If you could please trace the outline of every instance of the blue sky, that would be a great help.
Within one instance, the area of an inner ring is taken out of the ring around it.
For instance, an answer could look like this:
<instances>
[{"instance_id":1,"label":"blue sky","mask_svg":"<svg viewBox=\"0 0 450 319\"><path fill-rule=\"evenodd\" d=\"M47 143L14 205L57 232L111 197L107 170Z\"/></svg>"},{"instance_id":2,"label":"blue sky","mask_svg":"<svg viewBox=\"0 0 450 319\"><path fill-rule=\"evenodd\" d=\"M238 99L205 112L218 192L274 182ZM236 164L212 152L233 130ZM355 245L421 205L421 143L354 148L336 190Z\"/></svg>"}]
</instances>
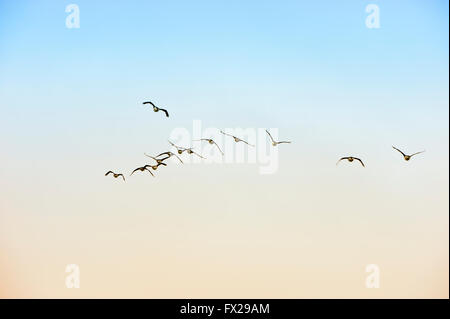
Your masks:
<instances>
[{"instance_id":1,"label":"blue sky","mask_svg":"<svg viewBox=\"0 0 450 319\"><path fill-rule=\"evenodd\" d=\"M1 116L3 143L51 150L57 145L73 148L69 141L87 146L94 140L91 151L99 144L109 144L111 133L118 143L132 143L148 133L140 128L144 111L140 102L149 99L170 109L173 115L170 126L191 128L193 118L203 120L204 126L223 127L278 127L286 131L284 135L313 144L355 140L355 143L371 143L384 136L412 148L430 145L437 148L448 140L448 5L445 1L325 1L321 2L285 1L281 3L268 1L204 1L182 2L133 1L120 3L109 1L76 1L80 9L80 29L66 29L66 2L46 1L1 1L0 14L0 89L2 96ZM370 3L378 4L380 9L380 29L367 29L365 7ZM168 134L166 123L151 122L160 129L158 139L165 140Z\"/></svg>"},{"instance_id":2,"label":"blue sky","mask_svg":"<svg viewBox=\"0 0 450 319\"><path fill-rule=\"evenodd\" d=\"M188 3L178 2L167 3L147 1L118 4L110 1L79 1L81 16L81 29L65 29L65 3L52 1L18 1L1 3L1 56L2 82L16 83L38 78L41 82L63 79L72 86L80 85L80 81L95 81L95 85L107 84L118 74L132 83L157 78L161 81L170 81L176 85L250 85L256 82L269 85L276 81L279 85L325 83L340 79L339 91L347 81L354 88L365 91L372 88L389 90L394 84L399 91L426 85L427 90L440 89L447 84L445 68L448 63L448 4L444 1L378 1L381 13L381 28L375 31L364 26L366 1L327 1L313 4L297 1L278 3L266 1L230 2L193 1Z\"/></svg>"},{"instance_id":3,"label":"blue sky","mask_svg":"<svg viewBox=\"0 0 450 319\"><path fill-rule=\"evenodd\" d=\"M444 1L375 1L381 8L381 29L367 29L364 25L367 1L327 1L311 3L299 1L272 2L268 1L224 2L215 1L173 2L134 1L120 4L110 1L79 1L81 29L65 29L65 2L45 1L18 1L1 3L1 53L2 83L40 79L44 85L46 80L53 84L61 79L75 87L94 82L96 86L108 85L117 75L130 81L129 86L135 86L134 82L157 79L184 86L223 85L249 86L253 83L287 85L307 85L312 88L314 83L331 83L339 79L339 90L357 89L364 91L397 89L401 91L421 87L432 91L442 89L447 83L445 68L448 64L448 4ZM353 86L345 88L346 82Z\"/></svg>"},{"instance_id":4,"label":"blue sky","mask_svg":"<svg viewBox=\"0 0 450 319\"><path fill-rule=\"evenodd\" d=\"M81 124L97 127L107 111L120 118L129 116L142 100L151 99L172 109L178 108L173 124L177 126L189 126L191 119L201 119L214 126L281 127L316 126L325 121L338 126L363 122L376 126L383 114L389 113L394 127L399 119L405 119L404 125L424 125L432 130L437 128L436 121L448 114L448 3L444 1L324 1L320 2L286 1L281 3L268 1L204 1L182 2L133 1L120 3L109 1L79 1L81 29L67 29L65 6L70 2L42 1L2 1L0 13L0 81L3 100L2 107L3 129L7 135L20 135L20 129L33 128L44 134L55 125L60 128ZM379 4L381 29L367 29L365 6L370 3ZM425 112L430 120L423 122ZM132 127L135 118L127 120Z\"/></svg>"}]
</instances>

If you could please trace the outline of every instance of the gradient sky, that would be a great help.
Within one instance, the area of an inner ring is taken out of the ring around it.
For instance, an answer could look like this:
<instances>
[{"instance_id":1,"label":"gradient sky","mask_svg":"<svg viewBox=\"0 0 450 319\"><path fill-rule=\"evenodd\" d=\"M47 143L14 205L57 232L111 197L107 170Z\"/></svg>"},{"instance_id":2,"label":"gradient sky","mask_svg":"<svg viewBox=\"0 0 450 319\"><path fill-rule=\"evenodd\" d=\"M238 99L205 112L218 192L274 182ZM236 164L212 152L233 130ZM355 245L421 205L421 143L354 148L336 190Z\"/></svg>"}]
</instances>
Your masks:
<instances>
[{"instance_id":1,"label":"gradient sky","mask_svg":"<svg viewBox=\"0 0 450 319\"><path fill-rule=\"evenodd\" d=\"M2 157L0 177L0 297L215 297L322 298L341 297L448 297L449 267L448 171L449 155L448 1L342 1L146 1L0 1L0 145ZM173 165L163 169L155 179L139 175L123 183L103 176L108 169L128 172L147 161L142 152L155 153L167 150L167 139L174 127L192 129L192 120L201 120L204 127L229 128L278 128L280 136L294 142L279 147L280 167L275 175L259 175L257 164ZM65 265L74 263L81 267L81 289L65 288ZM366 264L380 265L381 289L365 288ZM365 7L372 2L380 6L380 29L367 29ZM75 2L80 8L80 29L67 29L65 6ZM141 105L147 99L169 108L171 116L168 120ZM351 154L365 159L366 169L346 162L336 168L338 157ZM427 150L406 163L390 145L412 152Z\"/></svg>"}]
</instances>

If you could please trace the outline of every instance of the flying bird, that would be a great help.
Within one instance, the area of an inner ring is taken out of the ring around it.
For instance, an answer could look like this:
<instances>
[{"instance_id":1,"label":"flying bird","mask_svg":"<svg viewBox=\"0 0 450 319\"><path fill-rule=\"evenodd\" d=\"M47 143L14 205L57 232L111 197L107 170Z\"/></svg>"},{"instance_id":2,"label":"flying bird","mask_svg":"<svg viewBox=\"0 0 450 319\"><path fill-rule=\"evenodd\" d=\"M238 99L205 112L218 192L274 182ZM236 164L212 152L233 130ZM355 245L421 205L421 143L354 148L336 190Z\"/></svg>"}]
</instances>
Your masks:
<instances>
[{"instance_id":1,"label":"flying bird","mask_svg":"<svg viewBox=\"0 0 450 319\"><path fill-rule=\"evenodd\" d=\"M189 154L194 154L203 159L204 159L206 158L193 151L193 148L188 148L184 150Z\"/></svg>"},{"instance_id":2,"label":"flying bird","mask_svg":"<svg viewBox=\"0 0 450 319\"><path fill-rule=\"evenodd\" d=\"M353 162L355 160L359 161L362 165L364 168L365 166L362 160L358 158L354 157L350 157L352 156L348 157L344 157L340 158L338 162L337 161L336 166L340 161L344 160L348 160L349 162Z\"/></svg>"},{"instance_id":3,"label":"flying bird","mask_svg":"<svg viewBox=\"0 0 450 319\"><path fill-rule=\"evenodd\" d=\"M170 145L171 145L177 149L177 153L181 155L183 152L187 150L186 148L182 147L176 145L170 141L168 141Z\"/></svg>"},{"instance_id":4,"label":"flying bird","mask_svg":"<svg viewBox=\"0 0 450 319\"><path fill-rule=\"evenodd\" d=\"M410 160L412 156L425 152L426 151L422 151L409 155L407 155L397 148L393 146L392 147L403 155L405 161L409 161Z\"/></svg>"},{"instance_id":5,"label":"flying bird","mask_svg":"<svg viewBox=\"0 0 450 319\"><path fill-rule=\"evenodd\" d=\"M157 157L159 157L165 155L167 156L161 160L164 160L171 157L171 156L175 156L182 164L183 162L180 157L173 153L169 151L165 152L164 152L156 156Z\"/></svg>"},{"instance_id":6,"label":"flying bird","mask_svg":"<svg viewBox=\"0 0 450 319\"><path fill-rule=\"evenodd\" d=\"M165 109L160 108L155 105L155 104L150 101L145 101L147 102L143 102L143 104L148 104L152 105L154 112L156 112L161 111L165 113L166 117L169 117L168 111Z\"/></svg>"},{"instance_id":7,"label":"flying bird","mask_svg":"<svg viewBox=\"0 0 450 319\"><path fill-rule=\"evenodd\" d=\"M146 171L144 170L148 171L154 178L154 174L148 169L148 167L152 167L152 165L144 165L146 166L139 167L133 170L131 174L130 173L130 177L134 172L139 171Z\"/></svg>"},{"instance_id":8,"label":"flying bird","mask_svg":"<svg viewBox=\"0 0 450 319\"><path fill-rule=\"evenodd\" d=\"M222 131L219 132L227 136L233 137L235 142L237 143L238 142L243 142L248 145L254 147L254 145L250 144L246 141L239 138L230 134L228 134Z\"/></svg>"},{"instance_id":9,"label":"flying bird","mask_svg":"<svg viewBox=\"0 0 450 319\"><path fill-rule=\"evenodd\" d=\"M207 141L209 144L214 145L218 148L222 155L224 155L223 151L220 148L216 142L212 139L202 138L203 139L195 140L193 141Z\"/></svg>"},{"instance_id":10,"label":"flying bird","mask_svg":"<svg viewBox=\"0 0 450 319\"><path fill-rule=\"evenodd\" d=\"M274 140L269 131L266 128L266 132L269 136L272 142L273 147L274 146L277 146L278 144L287 143L292 143L289 141L278 141L278 142Z\"/></svg>"},{"instance_id":11,"label":"flying bird","mask_svg":"<svg viewBox=\"0 0 450 319\"><path fill-rule=\"evenodd\" d=\"M120 173L121 174L114 173L113 171L109 171L104 175L107 176L110 174L113 174L114 179L115 178L119 178L117 177L121 176L125 182L125 178L124 175Z\"/></svg>"},{"instance_id":12,"label":"flying bird","mask_svg":"<svg viewBox=\"0 0 450 319\"><path fill-rule=\"evenodd\" d=\"M144 154L144 155L151 158L157 162L157 164L167 165L163 162L163 161L169 158L171 156L167 156L163 158L156 158L159 156L155 157L154 157L145 153Z\"/></svg>"},{"instance_id":13,"label":"flying bird","mask_svg":"<svg viewBox=\"0 0 450 319\"><path fill-rule=\"evenodd\" d=\"M159 163L155 165L148 165L154 170L156 170L160 165L167 166L167 164L162 162L160 163Z\"/></svg>"}]
</instances>

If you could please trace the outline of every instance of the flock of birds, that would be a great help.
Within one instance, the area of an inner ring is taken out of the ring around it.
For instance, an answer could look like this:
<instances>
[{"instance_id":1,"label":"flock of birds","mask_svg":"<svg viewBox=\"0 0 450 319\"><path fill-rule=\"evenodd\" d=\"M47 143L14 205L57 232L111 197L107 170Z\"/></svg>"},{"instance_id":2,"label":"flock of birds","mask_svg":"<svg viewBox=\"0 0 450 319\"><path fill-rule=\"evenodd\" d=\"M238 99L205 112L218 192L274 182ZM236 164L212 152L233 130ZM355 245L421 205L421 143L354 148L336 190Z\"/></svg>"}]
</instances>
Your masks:
<instances>
[{"instance_id":1,"label":"flock of birds","mask_svg":"<svg viewBox=\"0 0 450 319\"><path fill-rule=\"evenodd\" d=\"M423 151L417 152L410 155L408 155L404 153L396 147L392 146L393 148L402 154L405 161L409 161L413 156L425 152ZM365 166L365 165L361 159L356 157L350 156L346 157L344 157L340 158L336 164L337 165L340 161L345 160L349 160L347 161L352 162L355 160L359 161L364 168Z\"/></svg>"},{"instance_id":2,"label":"flock of birds","mask_svg":"<svg viewBox=\"0 0 450 319\"><path fill-rule=\"evenodd\" d=\"M178 155L170 151L167 151L154 156L144 153L144 155L154 160L155 164L152 165L148 164L136 168L131 172L130 176L139 171L142 172L147 171L154 177L152 170L157 170L159 166L168 166L164 161L174 156L182 163L183 163L182 159L178 156L185 152L190 155L195 155L203 159L205 158L194 151L192 147L189 148L178 146L169 141L169 144L176 149ZM154 112L163 112L168 117L170 116L167 110L156 106L152 101L147 101L142 104L146 105L148 104L152 106ZM347 160L348 162L359 161L362 166L365 167L364 163L360 158L352 156L347 156L339 159L336 165L343 160ZM236 143L242 142L252 147L255 146L240 138L222 131L220 129L220 133L226 136L232 137ZM405 161L409 161L413 156L425 152L423 151L417 152L410 155L406 154L396 147L391 146L396 150L402 154ZM291 141L275 141L269 131L267 129L266 132L271 141L272 146L276 146L280 144L291 143ZM193 141L205 141L212 145L217 147L221 154L224 155L218 144L211 138L203 138ZM116 173L110 170L111 171L106 172L105 176L111 175L115 178L122 177L123 181L125 181L125 176L121 173Z\"/></svg>"}]
</instances>

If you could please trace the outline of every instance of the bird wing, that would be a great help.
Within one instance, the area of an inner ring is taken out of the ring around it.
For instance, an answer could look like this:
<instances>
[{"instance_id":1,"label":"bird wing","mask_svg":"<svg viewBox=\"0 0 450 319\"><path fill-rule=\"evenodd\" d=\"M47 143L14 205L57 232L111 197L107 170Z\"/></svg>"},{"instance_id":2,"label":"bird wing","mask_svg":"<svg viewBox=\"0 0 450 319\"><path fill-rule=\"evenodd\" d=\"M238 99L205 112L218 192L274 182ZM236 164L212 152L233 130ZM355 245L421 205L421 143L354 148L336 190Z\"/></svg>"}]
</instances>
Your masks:
<instances>
[{"instance_id":1,"label":"bird wing","mask_svg":"<svg viewBox=\"0 0 450 319\"><path fill-rule=\"evenodd\" d=\"M166 160L167 159L171 157L169 155L161 159L158 159L158 161L162 163L162 161Z\"/></svg>"},{"instance_id":2,"label":"bird wing","mask_svg":"<svg viewBox=\"0 0 450 319\"><path fill-rule=\"evenodd\" d=\"M269 131L266 129L266 132L269 136L273 143L274 142L275 142Z\"/></svg>"},{"instance_id":3,"label":"bird wing","mask_svg":"<svg viewBox=\"0 0 450 319\"><path fill-rule=\"evenodd\" d=\"M130 174L130 176L135 172L141 169L140 168L139 166L138 168L137 168L131 172L133 173Z\"/></svg>"},{"instance_id":4,"label":"bird wing","mask_svg":"<svg viewBox=\"0 0 450 319\"><path fill-rule=\"evenodd\" d=\"M104 175L106 176L111 173L115 174L111 171L109 171Z\"/></svg>"},{"instance_id":5,"label":"bird wing","mask_svg":"<svg viewBox=\"0 0 450 319\"><path fill-rule=\"evenodd\" d=\"M150 101L146 101L142 103L145 104L150 104L154 107L157 107Z\"/></svg>"},{"instance_id":6,"label":"bird wing","mask_svg":"<svg viewBox=\"0 0 450 319\"><path fill-rule=\"evenodd\" d=\"M213 142L222 154L223 155L225 154L223 152L215 141L213 141Z\"/></svg>"},{"instance_id":7,"label":"bird wing","mask_svg":"<svg viewBox=\"0 0 450 319\"><path fill-rule=\"evenodd\" d=\"M145 153L144 154L149 157L156 161L158 164L167 159L170 158L170 155L167 156L161 159L156 158L159 157L161 155L167 155L168 152L164 152L166 153L163 153L159 155L156 157L155 157L148 155ZM161 163L164 165L167 165L163 163Z\"/></svg>"},{"instance_id":8,"label":"bird wing","mask_svg":"<svg viewBox=\"0 0 450 319\"><path fill-rule=\"evenodd\" d=\"M159 110L164 112L167 118L168 116L169 118L169 114L167 110L165 109L159 108Z\"/></svg>"},{"instance_id":9,"label":"bird wing","mask_svg":"<svg viewBox=\"0 0 450 319\"><path fill-rule=\"evenodd\" d=\"M281 142L277 142L277 144L287 143L291 143L291 141L279 141Z\"/></svg>"},{"instance_id":10,"label":"bird wing","mask_svg":"<svg viewBox=\"0 0 450 319\"><path fill-rule=\"evenodd\" d=\"M144 154L144 155L153 159L156 161L157 159L156 158L145 153ZM157 155L157 157L158 157L158 156Z\"/></svg>"},{"instance_id":11,"label":"bird wing","mask_svg":"<svg viewBox=\"0 0 450 319\"><path fill-rule=\"evenodd\" d=\"M168 152L164 152L156 156L157 157L159 157L163 155L168 155L170 158L171 155L175 155L169 151Z\"/></svg>"},{"instance_id":12,"label":"bird wing","mask_svg":"<svg viewBox=\"0 0 450 319\"><path fill-rule=\"evenodd\" d=\"M359 161L362 165L364 168L365 166L362 160L358 158L354 158L354 159Z\"/></svg>"},{"instance_id":13,"label":"bird wing","mask_svg":"<svg viewBox=\"0 0 450 319\"><path fill-rule=\"evenodd\" d=\"M230 136L234 138L235 136L229 134L224 132L221 130L220 129L220 133L224 134L225 135Z\"/></svg>"},{"instance_id":14,"label":"bird wing","mask_svg":"<svg viewBox=\"0 0 450 319\"><path fill-rule=\"evenodd\" d=\"M150 170L146 167L145 166L145 170L147 170L154 178L154 174L150 171L152 170ZM149 165L145 165L147 166Z\"/></svg>"},{"instance_id":15,"label":"bird wing","mask_svg":"<svg viewBox=\"0 0 450 319\"><path fill-rule=\"evenodd\" d=\"M425 152L426 151L419 151L421 152L417 152L409 156L411 157L418 154Z\"/></svg>"},{"instance_id":16,"label":"bird wing","mask_svg":"<svg viewBox=\"0 0 450 319\"><path fill-rule=\"evenodd\" d=\"M186 148L180 147L176 145L169 140L168 142L174 147L178 150L184 150L182 151L186 150Z\"/></svg>"},{"instance_id":17,"label":"bird wing","mask_svg":"<svg viewBox=\"0 0 450 319\"><path fill-rule=\"evenodd\" d=\"M192 152L192 153L198 156L203 159L204 159L204 157L193 151Z\"/></svg>"},{"instance_id":18,"label":"bird wing","mask_svg":"<svg viewBox=\"0 0 450 319\"><path fill-rule=\"evenodd\" d=\"M125 178L123 174L118 174L118 176L122 176L122 177L125 182Z\"/></svg>"},{"instance_id":19,"label":"bird wing","mask_svg":"<svg viewBox=\"0 0 450 319\"><path fill-rule=\"evenodd\" d=\"M393 149L394 149L401 153L403 156L406 156L402 151L397 148L393 146L392 145Z\"/></svg>"},{"instance_id":20,"label":"bird wing","mask_svg":"<svg viewBox=\"0 0 450 319\"><path fill-rule=\"evenodd\" d=\"M347 157L343 157L341 158L337 161L336 165L341 161L349 158Z\"/></svg>"},{"instance_id":21,"label":"bird wing","mask_svg":"<svg viewBox=\"0 0 450 319\"><path fill-rule=\"evenodd\" d=\"M175 154L172 153L173 156L177 157L177 158L180 162L184 164L184 163L181 159L180 157Z\"/></svg>"},{"instance_id":22,"label":"bird wing","mask_svg":"<svg viewBox=\"0 0 450 319\"><path fill-rule=\"evenodd\" d=\"M254 145L250 144L246 141L241 139L238 140L242 142L243 142L248 145L254 147Z\"/></svg>"}]
</instances>

